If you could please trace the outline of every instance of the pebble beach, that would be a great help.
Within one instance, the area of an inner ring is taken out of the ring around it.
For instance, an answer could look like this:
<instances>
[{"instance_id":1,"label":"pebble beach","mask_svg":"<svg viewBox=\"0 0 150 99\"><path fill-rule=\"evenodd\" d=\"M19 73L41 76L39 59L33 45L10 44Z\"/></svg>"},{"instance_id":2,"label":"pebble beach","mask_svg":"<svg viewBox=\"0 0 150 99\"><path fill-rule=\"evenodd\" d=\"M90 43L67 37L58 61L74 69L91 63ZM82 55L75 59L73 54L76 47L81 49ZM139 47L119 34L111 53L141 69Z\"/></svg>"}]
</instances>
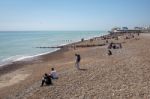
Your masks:
<instances>
[{"instance_id":1,"label":"pebble beach","mask_svg":"<svg viewBox=\"0 0 150 99\"><path fill-rule=\"evenodd\" d=\"M150 33L142 33L138 37L135 33L135 38L125 39L123 35L119 36L118 40L112 39L114 38L108 40L109 43L105 43L105 40L102 40L101 37L93 38L89 40L84 41L73 44L74 45L80 45L80 47L73 48L71 47L63 48L55 52L37 57L37 58L31 61L26 62L17 62L1 68L0 77L0 99L149 99L150 97L150 57L149 59L150 53ZM60 78L56 80L52 80L53 85L40 87L42 77L44 73L49 73L52 67L56 69ZM113 55L109 56L107 54L107 49L110 42L114 42L123 44L121 49L111 49ZM77 70L74 65L75 63L75 53L81 54L81 61L80 66L81 70ZM85 47L86 44L91 45L104 45L102 46L95 46Z\"/></svg>"}]
</instances>

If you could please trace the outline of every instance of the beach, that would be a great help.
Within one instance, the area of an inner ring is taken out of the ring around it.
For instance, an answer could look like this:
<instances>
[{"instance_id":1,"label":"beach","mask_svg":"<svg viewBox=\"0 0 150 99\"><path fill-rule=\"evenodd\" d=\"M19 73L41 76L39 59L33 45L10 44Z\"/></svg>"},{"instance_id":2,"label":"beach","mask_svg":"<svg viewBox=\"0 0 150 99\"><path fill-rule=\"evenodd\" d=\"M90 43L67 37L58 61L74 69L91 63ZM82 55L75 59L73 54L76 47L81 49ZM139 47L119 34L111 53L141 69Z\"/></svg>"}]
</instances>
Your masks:
<instances>
[{"instance_id":1,"label":"beach","mask_svg":"<svg viewBox=\"0 0 150 99\"><path fill-rule=\"evenodd\" d=\"M104 39L103 41L100 37L85 41L76 43L71 46L67 46L59 50L49 54L42 55L30 61L19 62L15 62L7 66L1 68L0 77L0 98L3 99L24 99L22 98L29 99L63 99L150 99L150 87L149 89L150 81L150 58L149 60L150 52L150 48L149 44L150 40L150 33L143 33L138 37L136 34L134 38L124 39L124 36L120 36L119 40L113 39L109 39L108 42L122 43L122 49L111 49L112 55L108 57L107 52L108 45ZM59 79L52 81L54 85L40 87L42 77L44 73L49 73L52 67L56 69L59 75ZM80 63L81 70L77 70L74 65L75 63L75 53L81 54L81 65ZM76 45L76 47L73 46Z\"/></svg>"}]
</instances>

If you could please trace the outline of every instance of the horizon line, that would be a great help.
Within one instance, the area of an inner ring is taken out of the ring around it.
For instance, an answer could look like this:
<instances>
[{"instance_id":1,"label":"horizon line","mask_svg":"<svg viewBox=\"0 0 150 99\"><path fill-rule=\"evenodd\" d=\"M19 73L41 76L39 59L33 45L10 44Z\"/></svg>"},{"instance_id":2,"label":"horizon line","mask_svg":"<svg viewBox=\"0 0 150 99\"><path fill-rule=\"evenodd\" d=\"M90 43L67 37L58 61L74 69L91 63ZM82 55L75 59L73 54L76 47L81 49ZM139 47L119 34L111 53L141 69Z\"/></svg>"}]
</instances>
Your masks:
<instances>
[{"instance_id":1,"label":"horizon line","mask_svg":"<svg viewBox=\"0 0 150 99\"><path fill-rule=\"evenodd\" d=\"M0 30L0 32L15 32L28 31L26 32L33 31L109 31L107 30Z\"/></svg>"}]
</instances>

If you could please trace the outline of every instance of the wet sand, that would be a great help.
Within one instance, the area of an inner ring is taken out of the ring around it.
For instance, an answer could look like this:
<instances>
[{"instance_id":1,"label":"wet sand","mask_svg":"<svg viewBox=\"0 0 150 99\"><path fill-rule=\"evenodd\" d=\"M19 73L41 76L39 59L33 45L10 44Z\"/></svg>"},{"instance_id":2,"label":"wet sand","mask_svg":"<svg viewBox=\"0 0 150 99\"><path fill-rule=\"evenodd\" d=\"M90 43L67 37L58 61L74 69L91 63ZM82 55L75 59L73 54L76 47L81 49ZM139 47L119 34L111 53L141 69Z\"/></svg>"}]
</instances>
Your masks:
<instances>
[{"instance_id":1,"label":"wet sand","mask_svg":"<svg viewBox=\"0 0 150 99\"><path fill-rule=\"evenodd\" d=\"M107 56L107 49L108 45L102 46L89 47L77 48L75 50L72 48L60 50L51 54L41 56L30 62L13 63L11 70L7 67L0 72L1 76L0 77L0 98L5 99L20 99L24 98L31 99L39 99L43 98L50 99L150 99L150 92L150 60L149 58L150 54L150 44L149 46L150 38L149 34L141 34L138 39L134 38L128 39L123 39L123 37L118 40L112 39L108 41L121 42L123 47L122 49L112 49L112 56ZM53 86L48 86L40 87L42 75L46 72L49 73L52 67L54 67L57 71L59 75L59 80L53 80ZM77 70L74 65L75 61L74 53L79 53L81 56L81 70ZM105 42L105 40L101 40L97 39L92 42L96 43L101 44ZM91 44L89 40L81 43L82 44Z\"/></svg>"}]
</instances>

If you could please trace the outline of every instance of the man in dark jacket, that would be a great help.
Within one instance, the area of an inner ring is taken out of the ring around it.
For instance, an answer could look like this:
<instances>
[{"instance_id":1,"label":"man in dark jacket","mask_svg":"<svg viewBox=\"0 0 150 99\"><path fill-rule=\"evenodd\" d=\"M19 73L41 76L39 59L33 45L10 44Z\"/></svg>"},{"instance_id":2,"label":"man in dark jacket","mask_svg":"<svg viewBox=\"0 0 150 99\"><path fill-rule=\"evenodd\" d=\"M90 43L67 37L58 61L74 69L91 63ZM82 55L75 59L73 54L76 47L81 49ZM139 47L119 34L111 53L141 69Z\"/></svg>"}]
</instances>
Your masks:
<instances>
[{"instance_id":1,"label":"man in dark jacket","mask_svg":"<svg viewBox=\"0 0 150 99\"><path fill-rule=\"evenodd\" d=\"M49 76L46 72L45 75L43 77L41 86L43 86L45 82L46 85L51 85L52 84L51 77L52 76Z\"/></svg>"},{"instance_id":2,"label":"man in dark jacket","mask_svg":"<svg viewBox=\"0 0 150 99\"><path fill-rule=\"evenodd\" d=\"M80 69L79 65L81 58L79 54L75 54L76 58L76 62L75 65L78 70Z\"/></svg>"}]
</instances>

